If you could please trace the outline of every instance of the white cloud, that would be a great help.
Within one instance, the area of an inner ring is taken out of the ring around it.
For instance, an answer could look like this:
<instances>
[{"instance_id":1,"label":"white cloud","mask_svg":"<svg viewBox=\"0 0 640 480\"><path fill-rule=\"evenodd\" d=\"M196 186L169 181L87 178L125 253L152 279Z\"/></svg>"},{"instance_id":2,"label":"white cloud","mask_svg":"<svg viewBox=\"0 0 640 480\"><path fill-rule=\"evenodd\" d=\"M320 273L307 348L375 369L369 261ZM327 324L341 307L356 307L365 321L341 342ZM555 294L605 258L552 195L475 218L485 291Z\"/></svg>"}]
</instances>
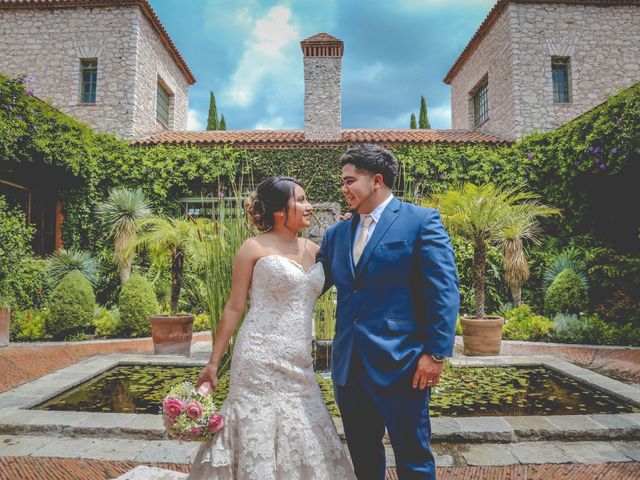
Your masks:
<instances>
[{"instance_id":1,"label":"white cloud","mask_svg":"<svg viewBox=\"0 0 640 480\"><path fill-rule=\"evenodd\" d=\"M282 116L272 117L267 119L263 119L254 126L254 129L259 130L269 130L290 129L285 124L284 120Z\"/></svg>"},{"instance_id":2,"label":"white cloud","mask_svg":"<svg viewBox=\"0 0 640 480\"><path fill-rule=\"evenodd\" d=\"M256 20L250 37L245 44L245 49L236 71L232 74L230 83L222 93L226 104L241 107L246 107L253 103L260 92L263 84L271 78L275 81L280 81L295 72L288 72L296 59L293 55L293 48L299 40L298 28L292 22L291 10L282 6L277 6L270 9L264 17Z\"/></svg>"},{"instance_id":3,"label":"white cloud","mask_svg":"<svg viewBox=\"0 0 640 480\"><path fill-rule=\"evenodd\" d=\"M420 10L424 11L430 8L451 7L453 6L451 0L398 0L397 6L407 10ZM491 7L495 4L496 0L455 0L455 7L457 9L467 7L484 6Z\"/></svg>"},{"instance_id":4,"label":"white cloud","mask_svg":"<svg viewBox=\"0 0 640 480\"><path fill-rule=\"evenodd\" d=\"M204 126L204 121L200 118L200 113L194 109L189 108L188 112L188 116L187 129L191 131L199 131L204 130L205 124Z\"/></svg>"},{"instance_id":5,"label":"white cloud","mask_svg":"<svg viewBox=\"0 0 640 480\"><path fill-rule=\"evenodd\" d=\"M429 108L428 106L428 115L430 123L432 128L441 129L447 129L451 128L451 109L450 105L440 105L440 106Z\"/></svg>"}]
</instances>

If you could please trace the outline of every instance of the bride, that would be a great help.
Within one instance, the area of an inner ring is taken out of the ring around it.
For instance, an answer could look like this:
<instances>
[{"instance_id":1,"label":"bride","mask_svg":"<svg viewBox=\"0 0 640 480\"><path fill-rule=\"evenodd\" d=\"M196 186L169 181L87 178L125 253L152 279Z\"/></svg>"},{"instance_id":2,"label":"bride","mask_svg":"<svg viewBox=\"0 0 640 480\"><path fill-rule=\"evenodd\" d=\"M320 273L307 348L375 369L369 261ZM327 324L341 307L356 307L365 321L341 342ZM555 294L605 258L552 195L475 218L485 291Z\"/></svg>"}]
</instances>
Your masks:
<instances>
[{"instance_id":1,"label":"bride","mask_svg":"<svg viewBox=\"0 0 640 480\"><path fill-rule=\"evenodd\" d=\"M220 412L225 420L225 427L213 439L202 444L193 463L189 480L355 480L353 470L324 402L313 370L311 350L313 309L317 298L323 291L324 275L321 263L316 263L317 245L297 236L300 230L309 226L312 209L303 189L293 178L278 176L263 181L249 200L247 209L251 220L262 233L246 241L239 250L234 263L231 294L225 306L217 332L210 360L198 377L197 387L206 381L216 388L218 365L250 298L250 308L237 336L232 359L229 393ZM175 474L161 478L183 478Z\"/></svg>"}]
</instances>

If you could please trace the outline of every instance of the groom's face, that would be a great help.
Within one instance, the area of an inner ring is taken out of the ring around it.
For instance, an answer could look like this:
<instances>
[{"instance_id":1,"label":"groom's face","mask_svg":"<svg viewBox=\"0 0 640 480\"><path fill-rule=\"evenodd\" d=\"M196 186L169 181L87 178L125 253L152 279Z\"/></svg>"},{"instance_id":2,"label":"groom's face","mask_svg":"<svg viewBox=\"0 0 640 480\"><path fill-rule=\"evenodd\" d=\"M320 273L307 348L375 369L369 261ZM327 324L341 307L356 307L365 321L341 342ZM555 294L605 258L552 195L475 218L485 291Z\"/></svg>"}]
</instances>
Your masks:
<instances>
[{"instance_id":1,"label":"groom's face","mask_svg":"<svg viewBox=\"0 0 640 480\"><path fill-rule=\"evenodd\" d=\"M342 192L348 204L349 208L360 213L369 213L367 210L376 191L376 180L371 173L361 170L357 170L353 164L345 164L342 170L342 182L343 180Z\"/></svg>"}]
</instances>

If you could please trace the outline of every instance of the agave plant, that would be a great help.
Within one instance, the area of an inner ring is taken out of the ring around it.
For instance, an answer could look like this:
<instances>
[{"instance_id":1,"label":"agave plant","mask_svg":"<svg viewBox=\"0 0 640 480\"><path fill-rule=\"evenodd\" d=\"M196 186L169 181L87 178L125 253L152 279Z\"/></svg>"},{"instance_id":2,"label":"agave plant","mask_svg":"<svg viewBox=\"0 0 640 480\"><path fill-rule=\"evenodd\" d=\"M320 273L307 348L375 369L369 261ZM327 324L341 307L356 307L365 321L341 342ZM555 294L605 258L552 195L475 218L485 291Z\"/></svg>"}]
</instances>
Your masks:
<instances>
[{"instance_id":1,"label":"agave plant","mask_svg":"<svg viewBox=\"0 0 640 480\"><path fill-rule=\"evenodd\" d=\"M508 280L517 292L528 275L528 268L521 240L534 237L537 230L535 217L559 213L556 209L539 204L535 195L516 188L503 188L490 183L477 186L471 183L466 183L457 187L432 196L427 204L440 211L444 223L450 231L472 242L474 246L474 290L476 302L476 318L485 318L485 279L488 247L490 243L499 244L502 248Z\"/></svg>"},{"instance_id":2,"label":"agave plant","mask_svg":"<svg viewBox=\"0 0 640 480\"><path fill-rule=\"evenodd\" d=\"M152 215L151 207L144 193L139 189L116 188L110 191L108 199L96 207L96 212L105 225L109 226L110 234L114 240L114 261L118 268L121 287L125 284L131 273L133 258L133 250L127 247L135 242L138 221Z\"/></svg>"},{"instance_id":3,"label":"agave plant","mask_svg":"<svg viewBox=\"0 0 640 480\"><path fill-rule=\"evenodd\" d=\"M67 250L63 249L59 249L49 256L48 260L47 271L48 280L53 290L67 274L73 271L79 271L89 282L95 288L99 278L99 268L97 259L89 252L72 248Z\"/></svg>"},{"instance_id":4,"label":"agave plant","mask_svg":"<svg viewBox=\"0 0 640 480\"><path fill-rule=\"evenodd\" d=\"M543 273L543 285L542 283L543 292L546 292L558 275L565 270L568 269L574 272L580 280L586 291L589 286L587 277L585 273L586 268L583 262L574 258L574 253L570 250L568 250L559 254Z\"/></svg>"}]
</instances>

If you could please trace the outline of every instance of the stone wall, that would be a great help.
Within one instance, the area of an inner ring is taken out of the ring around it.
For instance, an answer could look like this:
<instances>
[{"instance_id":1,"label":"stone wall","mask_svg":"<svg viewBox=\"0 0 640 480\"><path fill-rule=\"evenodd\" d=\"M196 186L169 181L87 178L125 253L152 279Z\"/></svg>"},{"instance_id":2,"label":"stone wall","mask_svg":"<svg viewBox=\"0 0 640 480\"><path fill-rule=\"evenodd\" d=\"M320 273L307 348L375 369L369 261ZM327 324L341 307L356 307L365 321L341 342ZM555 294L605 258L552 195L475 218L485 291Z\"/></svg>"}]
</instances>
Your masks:
<instances>
[{"instance_id":1,"label":"stone wall","mask_svg":"<svg viewBox=\"0 0 640 480\"><path fill-rule=\"evenodd\" d=\"M517 131L522 135L535 130L545 131L556 128L605 101L607 97L640 81L640 7L634 5L605 7L557 4L553 5L519 4L513 10L512 28L515 90L519 105L516 117ZM551 56L570 56L571 70L571 103L554 104L551 75Z\"/></svg>"},{"instance_id":2,"label":"stone wall","mask_svg":"<svg viewBox=\"0 0 640 480\"><path fill-rule=\"evenodd\" d=\"M558 4L510 4L500 16L451 82L452 94L452 125L454 129L473 129L473 107L469 96L484 76L488 76L489 92L489 120L477 130L513 138L521 137L534 131L548 131L558 127L605 101L607 97L640 81L640 8L635 5L602 7L591 5ZM554 103L551 70L551 60L553 56L570 57L571 103Z\"/></svg>"},{"instance_id":3,"label":"stone wall","mask_svg":"<svg viewBox=\"0 0 640 480\"><path fill-rule=\"evenodd\" d=\"M511 137L515 136L515 114L514 88L512 80L512 56L511 43L510 6L501 15L470 58L466 61L451 83L452 117L452 129L474 130L474 113L472 95L486 77L488 81L488 97L489 119L477 128L478 131Z\"/></svg>"},{"instance_id":4,"label":"stone wall","mask_svg":"<svg viewBox=\"0 0 640 480\"><path fill-rule=\"evenodd\" d=\"M308 57L304 56L304 81L305 85L304 108L304 132L306 138L318 140L333 140L340 139L341 133L341 79L342 57Z\"/></svg>"},{"instance_id":5,"label":"stone wall","mask_svg":"<svg viewBox=\"0 0 640 480\"><path fill-rule=\"evenodd\" d=\"M35 76L32 85L35 95L50 102L64 112L104 132L116 133L126 138L131 138L133 134L133 81L135 69L135 51L136 39L132 26L137 8L102 8L98 9L76 8L64 9L0 10L0 44L11 46L0 53L0 73L13 77L23 74ZM98 58L96 104L80 104L80 62L81 58Z\"/></svg>"},{"instance_id":6,"label":"stone wall","mask_svg":"<svg viewBox=\"0 0 640 480\"><path fill-rule=\"evenodd\" d=\"M153 30L151 24L138 9L135 21L135 26L137 41L137 55L135 79L134 124L133 133L134 138L140 138L167 130L187 130L188 102L188 92L189 84L169 53ZM159 78L171 95L169 118L169 123L166 127L156 120L157 85Z\"/></svg>"},{"instance_id":7,"label":"stone wall","mask_svg":"<svg viewBox=\"0 0 640 480\"><path fill-rule=\"evenodd\" d=\"M188 83L148 21L137 7L102 7L98 8L69 8L0 10L0 73L12 77L24 74L34 76L32 86L36 96L52 103L55 107L102 132L114 133L125 139L140 138L160 131L164 128L156 120L156 83L159 75L173 94L172 123L169 127L173 129L187 129ZM98 62L96 104L80 104L80 59L96 58Z\"/></svg>"}]
</instances>

